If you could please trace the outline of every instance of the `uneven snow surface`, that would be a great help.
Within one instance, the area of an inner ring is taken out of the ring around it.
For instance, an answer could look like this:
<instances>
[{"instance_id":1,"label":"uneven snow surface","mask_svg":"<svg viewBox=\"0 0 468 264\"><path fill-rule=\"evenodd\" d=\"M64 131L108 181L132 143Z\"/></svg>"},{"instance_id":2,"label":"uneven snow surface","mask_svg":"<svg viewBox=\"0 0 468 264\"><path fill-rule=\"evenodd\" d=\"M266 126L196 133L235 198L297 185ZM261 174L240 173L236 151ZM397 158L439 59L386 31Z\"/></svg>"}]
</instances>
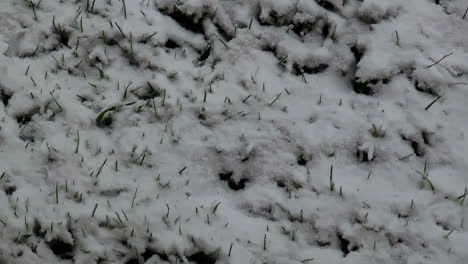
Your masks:
<instances>
[{"instance_id":1,"label":"uneven snow surface","mask_svg":"<svg viewBox=\"0 0 468 264\"><path fill-rule=\"evenodd\" d=\"M468 263L468 189L468 105L468 1L457 0L1 0L0 5L0 225L0 263L148 263L241 264L360 263L392 263L410 264Z\"/></svg>"}]
</instances>

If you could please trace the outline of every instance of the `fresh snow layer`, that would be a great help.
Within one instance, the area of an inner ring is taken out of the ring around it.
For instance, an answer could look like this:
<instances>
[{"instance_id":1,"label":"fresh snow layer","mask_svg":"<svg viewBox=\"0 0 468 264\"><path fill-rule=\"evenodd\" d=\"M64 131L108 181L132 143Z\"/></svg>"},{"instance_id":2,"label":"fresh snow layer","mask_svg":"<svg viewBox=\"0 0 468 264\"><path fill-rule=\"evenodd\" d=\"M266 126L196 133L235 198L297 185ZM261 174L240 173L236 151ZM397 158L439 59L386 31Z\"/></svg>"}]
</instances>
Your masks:
<instances>
[{"instance_id":1,"label":"fresh snow layer","mask_svg":"<svg viewBox=\"0 0 468 264\"><path fill-rule=\"evenodd\" d=\"M0 216L0 263L195 263L199 264L382 263L420 264L468 263L467 189L468 181L468 142L465 135L468 128L468 30L467 1L461 0L50 0L4 0L0 2Z\"/></svg>"}]
</instances>

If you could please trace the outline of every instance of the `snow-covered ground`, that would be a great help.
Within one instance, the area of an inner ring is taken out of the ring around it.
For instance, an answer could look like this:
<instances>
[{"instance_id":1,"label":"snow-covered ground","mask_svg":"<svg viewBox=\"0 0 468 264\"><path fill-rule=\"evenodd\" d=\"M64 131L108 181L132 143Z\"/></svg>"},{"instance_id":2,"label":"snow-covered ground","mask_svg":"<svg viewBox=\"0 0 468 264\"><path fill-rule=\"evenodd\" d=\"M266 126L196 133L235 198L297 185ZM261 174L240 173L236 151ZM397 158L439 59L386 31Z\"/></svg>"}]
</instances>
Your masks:
<instances>
[{"instance_id":1,"label":"snow-covered ground","mask_svg":"<svg viewBox=\"0 0 468 264\"><path fill-rule=\"evenodd\" d=\"M411 264L468 263L468 200L468 141L465 135L468 125L468 3L464 0L79 0L4 0L0 1L0 131L0 263L194 263L198 264L393 263Z\"/></svg>"}]
</instances>

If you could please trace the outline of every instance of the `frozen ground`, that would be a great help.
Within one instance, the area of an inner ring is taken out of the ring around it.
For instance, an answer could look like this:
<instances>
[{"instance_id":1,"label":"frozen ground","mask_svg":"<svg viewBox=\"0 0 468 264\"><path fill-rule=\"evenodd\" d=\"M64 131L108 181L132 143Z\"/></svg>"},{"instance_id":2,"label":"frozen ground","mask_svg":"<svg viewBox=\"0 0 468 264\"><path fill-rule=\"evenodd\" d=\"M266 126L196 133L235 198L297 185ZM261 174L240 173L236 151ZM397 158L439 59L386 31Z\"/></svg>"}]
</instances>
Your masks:
<instances>
[{"instance_id":1,"label":"frozen ground","mask_svg":"<svg viewBox=\"0 0 468 264\"><path fill-rule=\"evenodd\" d=\"M0 263L195 263L199 264L390 263L468 263L467 187L468 183L468 142L466 138L468 110L468 3L463 0L77 0L4 0L0 1L0 171Z\"/></svg>"}]
</instances>

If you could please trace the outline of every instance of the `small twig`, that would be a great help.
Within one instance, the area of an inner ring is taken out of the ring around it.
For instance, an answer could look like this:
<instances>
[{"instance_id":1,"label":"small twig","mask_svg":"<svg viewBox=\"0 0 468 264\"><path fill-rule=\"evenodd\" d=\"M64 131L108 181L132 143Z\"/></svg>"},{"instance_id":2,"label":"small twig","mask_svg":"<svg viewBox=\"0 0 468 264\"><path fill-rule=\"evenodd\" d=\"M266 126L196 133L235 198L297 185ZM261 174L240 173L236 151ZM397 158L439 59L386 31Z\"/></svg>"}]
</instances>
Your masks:
<instances>
[{"instance_id":1,"label":"small twig","mask_svg":"<svg viewBox=\"0 0 468 264\"><path fill-rule=\"evenodd\" d=\"M249 95L241 101L243 102L241 103L244 103L253 95L251 94Z\"/></svg>"},{"instance_id":2,"label":"small twig","mask_svg":"<svg viewBox=\"0 0 468 264\"><path fill-rule=\"evenodd\" d=\"M115 215L116 215L119 221L123 226L124 224L120 216L117 211L115 211Z\"/></svg>"},{"instance_id":3,"label":"small twig","mask_svg":"<svg viewBox=\"0 0 468 264\"><path fill-rule=\"evenodd\" d=\"M129 221L129 220L124 210L121 208L121 212L122 212L127 222Z\"/></svg>"},{"instance_id":4,"label":"small twig","mask_svg":"<svg viewBox=\"0 0 468 264\"><path fill-rule=\"evenodd\" d=\"M63 112L63 108L61 106L55 98L56 97L54 97L52 92L49 92L53 100L59 108L61 112Z\"/></svg>"},{"instance_id":5,"label":"small twig","mask_svg":"<svg viewBox=\"0 0 468 264\"><path fill-rule=\"evenodd\" d=\"M153 109L155 113L156 117L158 117L158 115L156 105L154 98L152 98L152 103Z\"/></svg>"},{"instance_id":6,"label":"small twig","mask_svg":"<svg viewBox=\"0 0 468 264\"><path fill-rule=\"evenodd\" d=\"M426 106L425 110L427 111L433 104L439 100L442 96L439 96L431 102L428 106Z\"/></svg>"},{"instance_id":7,"label":"small twig","mask_svg":"<svg viewBox=\"0 0 468 264\"><path fill-rule=\"evenodd\" d=\"M106 158L102 164L99 168L95 177L98 178L98 177L101 173L108 159Z\"/></svg>"},{"instance_id":8,"label":"small twig","mask_svg":"<svg viewBox=\"0 0 468 264\"><path fill-rule=\"evenodd\" d=\"M219 37L218 36L219 41L227 48L229 49L229 46Z\"/></svg>"},{"instance_id":9,"label":"small twig","mask_svg":"<svg viewBox=\"0 0 468 264\"><path fill-rule=\"evenodd\" d=\"M220 205L221 202L218 202L213 209L213 214L215 214L217 210L219 205Z\"/></svg>"},{"instance_id":10,"label":"small twig","mask_svg":"<svg viewBox=\"0 0 468 264\"><path fill-rule=\"evenodd\" d=\"M125 0L122 0L122 10L124 14L125 19L127 19L127 10Z\"/></svg>"},{"instance_id":11,"label":"small twig","mask_svg":"<svg viewBox=\"0 0 468 264\"><path fill-rule=\"evenodd\" d=\"M32 76L30 78L35 88L36 86L37 88L37 83L35 81Z\"/></svg>"},{"instance_id":12,"label":"small twig","mask_svg":"<svg viewBox=\"0 0 468 264\"><path fill-rule=\"evenodd\" d=\"M96 211L98 206L98 203L96 203L92 212L92 217L94 217Z\"/></svg>"},{"instance_id":13,"label":"small twig","mask_svg":"<svg viewBox=\"0 0 468 264\"><path fill-rule=\"evenodd\" d=\"M58 187L58 183L56 183L56 188L55 192L56 200L56 204L60 203L59 202Z\"/></svg>"},{"instance_id":14,"label":"small twig","mask_svg":"<svg viewBox=\"0 0 468 264\"><path fill-rule=\"evenodd\" d=\"M452 53L445 55L440 59L432 64L426 67L429 68L430 68L435 65L439 63L446 58L452 55L453 53L452 51Z\"/></svg>"},{"instance_id":15,"label":"small twig","mask_svg":"<svg viewBox=\"0 0 468 264\"><path fill-rule=\"evenodd\" d=\"M146 155L146 151L147 152L145 148L144 154L143 152L142 158L139 164L141 166L142 166Z\"/></svg>"},{"instance_id":16,"label":"small twig","mask_svg":"<svg viewBox=\"0 0 468 264\"><path fill-rule=\"evenodd\" d=\"M407 155L403 157L399 158L399 160L404 160L414 155L414 153Z\"/></svg>"},{"instance_id":17,"label":"small twig","mask_svg":"<svg viewBox=\"0 0 468 264\"><path fill-rule=\"evenodd\" d=\"M35 8L36 8L35 4L31 2L31 7L33 12L34 18L34 20L37 21L38 19L37 14Z\"/></svg>"},{"instance_id":18,"label":"small twig","mask_svg":"<svg viewBox=\"0 0 468 264\"><path fill-rule=\"evenodd\" d=\"M281 94L280 92L277 96L268 106L271 106L280 98Z\"/></svg>"},{"instance_id":19,"label":"small twig","mask_svg":"<svg viewBox=\"0 0 468 264\"><path fill-rule=\"evenodd\" d=\"M281 65L288 57L288 55L287 55L283 57L282 57L278 63L278 65Z\"/></svg>"},{"instance_id":20,"label":"small twig","mask_svg":"<svg viewBox=\"0 0 468 264\"><path fill-rule=\"evenodd\" d=\"M168 218L170 212L170 208L168 204L166 202L167 212L165 218Z\"/></svg>"},{"instance_id":21,"label":"small twig","mask_svg":"<svg viewBox=\"0 0 468 264\"><path fill-rule=\"evenodd\" d=\"M80 137L78 129L77 131L77 145L75 149L75 153L78 153L80 142Z\"/></svg>"},{"instance_id":22,"label":"small twig","mask_svg":"<svg viewBox=\"0 0 468 264\"><path fill-rule=\"evenodd\" d=\"M181 174L186 170L187 166L183 167L179 172L179 176Z\"/></svg>"},{"instance_id":23,"label":"small twig","mask_svg":"<svg viewBox=\"0 0 468 264\"><path fill-rule=\"evenodd\" d=\"M457 196L457 200L461 200L460 203L462 206L464 202L466 197L468 194L468 189L465 187L463 195L462 195L458 197Z\"/></svg>"},{"instance_id":24,"label":"small twig","mask_svg":"<svg viewBox=\"0 0 468 264\"><path fill-rule=\"evenodd\" d=\"M446 235L444 237L445 239L449 239L447 238L454 232L455 228L454 226L451 231Z\"/></svg>"},{"instance_id":25,"label":"small twig","mask_svg":"<svg viewBox=\"0 0 468 264\"><path fill-rule=\"evenodd\" d=\"M40 47L41 46L37 46L33 53L31 55L33 58L35 56Z\"/></svg>"},{"instance_id":26,"label":"small twig","mask_svg":"<svg viewBox=\"0 0 468 264\"><path fill-rule=\"evenodd\" d=\"M397 46L401 46L400 45L399 35L397 30L395 30L396 37L397 43L396 42Z\"/></svg>"},{"instance_id":27,"label":"small twig","mask_svg":"<svg viewBox=\"0 0 468 264\"><path fill-rule=\"evenodd\" d=\"M230 257L231 255L232 249L233 247L233 243L231 243L229 250L228 256Z\"/></svg>"},{"instance_id":28,"label":"small twig","mask_svg":"<svg viewBox=\"0 0 468 264\"><path fill-rule=\"evenodd\" d=\"M116 21L115 23L123 38L126 39L126 35L124 33L122 29Z\"/></svg>"},{"instance_id":29,"label":"small twig","mask_svg":"<svg viewBox=\"0 0 468 264\"><path fill-rule=\"evenodd\" d=\"M146 42L158 33L156 32L152 33L154 34L149 35L149 36L142 39L141 41Z\"/></svg>"},{"instance_id":30,"label":"small twig","mask_svg":"<svg viewBox=\"0 0 468 264\"><path fill-rule=\"evenodd\" d=\"M137 195L138 187L137 187L134 193L134 195L132 199L131 209L132 208L134 207L134 203Z\"/></svg>"}]
</instances>

